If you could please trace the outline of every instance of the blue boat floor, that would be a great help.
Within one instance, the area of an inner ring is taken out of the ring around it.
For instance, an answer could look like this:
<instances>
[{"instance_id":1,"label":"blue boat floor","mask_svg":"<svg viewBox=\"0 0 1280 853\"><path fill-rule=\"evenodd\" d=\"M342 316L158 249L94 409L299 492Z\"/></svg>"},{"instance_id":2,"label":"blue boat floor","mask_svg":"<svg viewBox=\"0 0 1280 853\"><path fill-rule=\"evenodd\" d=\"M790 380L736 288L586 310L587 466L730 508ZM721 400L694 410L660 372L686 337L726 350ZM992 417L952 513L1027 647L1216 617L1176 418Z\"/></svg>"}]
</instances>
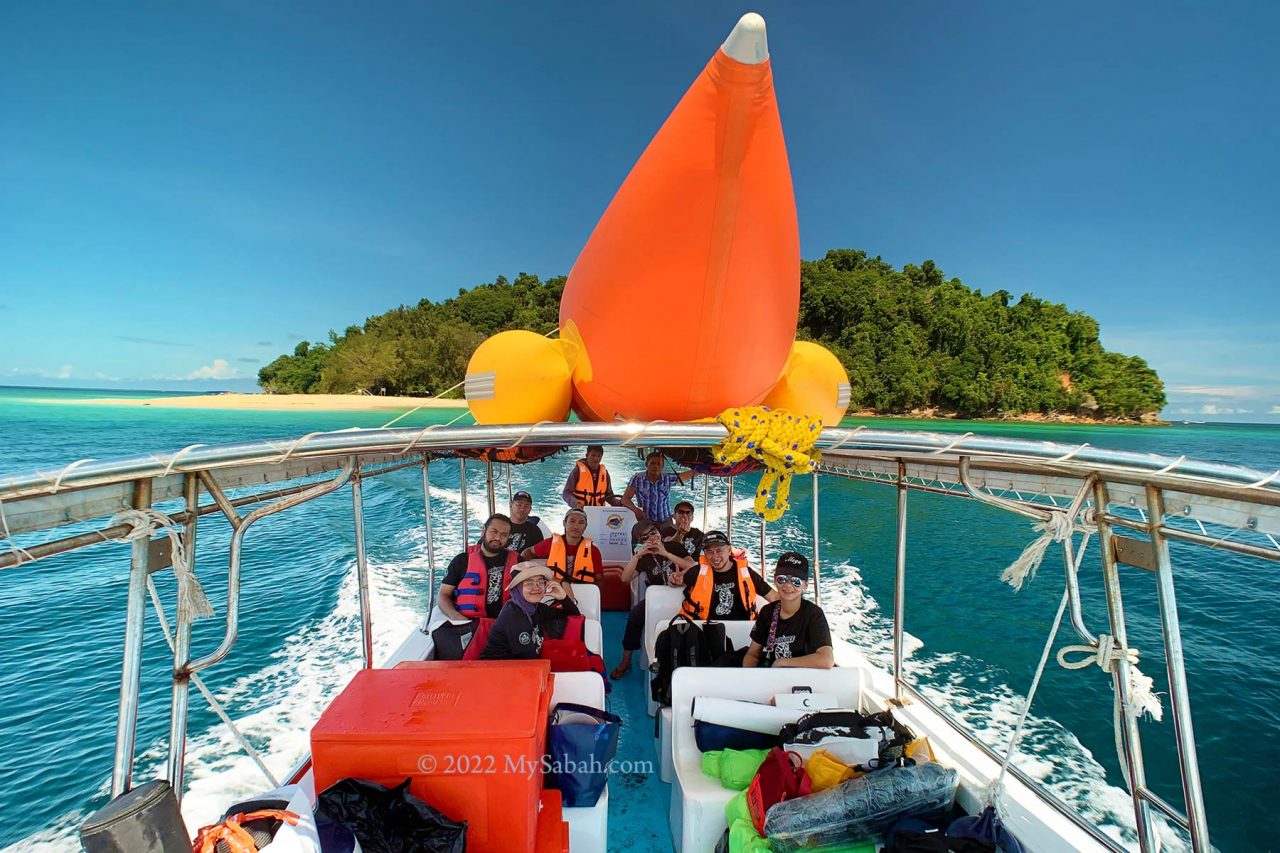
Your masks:
<instances>
[{"instance_id":1,"label":"blue boat floor","mask_svg":"<svg viewBox=\"0 0 1280 853\"><path fill-rule=\"evenodd\" d=\"M608 850L669 853L673 847L668 817L671 786L661 781L654 729L655 720L646 713L647 678L636 654L630 673L614 683L609 699L610 710L622 720L614 773L609 778ZM627 617L627 612L604 612L602 616L605 662L610 671L617 664L621 654L621 640Z\"/></svg>"}]
</instances>

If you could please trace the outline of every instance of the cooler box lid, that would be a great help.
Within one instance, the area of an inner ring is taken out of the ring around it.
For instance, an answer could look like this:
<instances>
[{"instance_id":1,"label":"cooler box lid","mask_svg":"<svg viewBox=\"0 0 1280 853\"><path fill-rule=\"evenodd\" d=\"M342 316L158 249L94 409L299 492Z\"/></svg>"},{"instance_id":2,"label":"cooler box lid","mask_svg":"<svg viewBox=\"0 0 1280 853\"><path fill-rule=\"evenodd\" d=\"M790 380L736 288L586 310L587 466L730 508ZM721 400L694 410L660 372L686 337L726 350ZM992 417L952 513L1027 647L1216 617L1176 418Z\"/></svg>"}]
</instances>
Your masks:
<instances>
[{"instance_id":1,"label":"cooler box lid","mask_svg":"<svg viewBox=\"0 0 1280 853\"><path fill-rule=\"evenodd\" d=\"M538 713L547 680L545 668L536 666L503 666L499 672L480 666L398 669L367 669L359 671L340 695L330 704L312 729L312 742L366 740L472 741L535 737L547 724Z\"/></svg>"}]
</instances>

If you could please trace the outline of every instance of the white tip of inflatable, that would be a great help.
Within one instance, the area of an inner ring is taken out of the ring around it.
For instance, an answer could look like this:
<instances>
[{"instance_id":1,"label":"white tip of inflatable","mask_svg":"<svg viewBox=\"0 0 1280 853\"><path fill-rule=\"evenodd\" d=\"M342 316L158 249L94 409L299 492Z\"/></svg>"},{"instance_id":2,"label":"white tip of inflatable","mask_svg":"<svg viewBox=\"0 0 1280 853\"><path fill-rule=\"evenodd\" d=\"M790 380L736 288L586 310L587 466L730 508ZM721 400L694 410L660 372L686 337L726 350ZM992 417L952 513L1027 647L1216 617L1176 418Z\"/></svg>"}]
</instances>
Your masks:
<instances>
[{"instance_id":1,"label":"white tip of inflatable","mask_svg":"<svg viewBox=\"0 0 1280 853\"><path fill-rule=\"evenodd\" d=\"M745 64L761 64L769 58L767 42L766 25L762 16L751 11L741 17L720 48L732 59Z\"/></svg>"}]
</instances>

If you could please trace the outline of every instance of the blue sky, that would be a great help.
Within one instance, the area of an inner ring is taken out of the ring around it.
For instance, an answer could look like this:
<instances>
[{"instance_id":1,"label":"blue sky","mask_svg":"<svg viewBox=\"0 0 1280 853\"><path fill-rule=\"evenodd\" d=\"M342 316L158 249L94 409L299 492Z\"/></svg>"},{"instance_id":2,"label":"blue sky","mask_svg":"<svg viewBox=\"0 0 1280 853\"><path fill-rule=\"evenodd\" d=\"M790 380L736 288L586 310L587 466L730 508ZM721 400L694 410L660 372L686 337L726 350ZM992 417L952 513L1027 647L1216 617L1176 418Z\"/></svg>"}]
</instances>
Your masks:
<instances>
[{"instance_id":1,"label":"blue sky","mask_svg":"<svg viewBox=\"0 0 1280 853\"><path fill-rule=\"evenodd\" d=\"M19 2L0 12L0 384L249 389L258 368L305 337L313 340L401 303L445 297L498 274L564 274L636 157L742 11L764 13L797 196L804 258L834 247L863 248L897 265L930 258L974 288L1034 293L1096 316L1107 347L1146 357L1167 382L1171 418L1280 420L1280 52L1272 48L1280 14L1275 4L773 3L514 4L342 3L84 4Z\"/></svg>"}]
</instances>

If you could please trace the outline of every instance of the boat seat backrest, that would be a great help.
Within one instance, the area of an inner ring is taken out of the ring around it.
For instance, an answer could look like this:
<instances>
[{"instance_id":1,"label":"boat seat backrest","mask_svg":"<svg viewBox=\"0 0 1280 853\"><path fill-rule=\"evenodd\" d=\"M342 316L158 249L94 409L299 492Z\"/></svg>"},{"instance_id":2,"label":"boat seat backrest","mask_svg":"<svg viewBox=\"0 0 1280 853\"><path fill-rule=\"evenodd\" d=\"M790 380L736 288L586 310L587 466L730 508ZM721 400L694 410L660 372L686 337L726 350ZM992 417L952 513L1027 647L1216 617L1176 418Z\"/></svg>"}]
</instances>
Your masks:
<instances>
[{"instance_id":1,"label":"boat seat backrest","mask_svg":"<svg viewBox=\"0 0 1280 853\"><path fill-rule=\"evenodd\" d=\"M599 621L587 618L584 622L584 642L588 650L597 655L602 655L603 643L602 627Z\"/></svg>"},{"instance_id":2,"label":"boat seat backrest","mask_svg":"<svg viewBox=\"0 0 1280 853\"><path fill-rule=\"evenodd\" d=\"M598 622L601 618L601 596L600 589L596 584L575 583L571 585L576 602L582 614L588 619L592 619Z\"/></svg>"},{"instance_id":3,"label":"boat seat backrest","mask_svg":"<svg viewBox=\"0 0 1280 853\"><path fill-rule=\"evenodd\" d=\"M767 703L777 694L788 693L796 686L810 686L814 693L833 695L843 708L860 708L863 676L861 670L844 668L821 669L783 668L779 669L701 668L686 667L675 670L672 677L673 752L678 764L681 755L698 755L693 728L692 707L695 697L706 696Z\"/></svg>"},{"instance_id":4,"label":"boat seat backrest","mask_svg":"<svg viewBox=\"0 0 1280 853\"><path fill-rule=\"evenodd\" d=\"M664 586L650 586L645 593L645 619L644 642L648 660L653 660L655 656L654 651L657 635L681 609L684 599L684 588Z\"/></svg>"},{"instance_id":5,"label":"boat seat backrest","mask_svg":"<svg viewBox=\"0 0 1280 853\"><path fill-rule=\"evenodd\" d=\"M597 672L555 672L551 708L562 702L577 704L605 711L605 698L604 681Z\"/></svg>"}]
</instances>

